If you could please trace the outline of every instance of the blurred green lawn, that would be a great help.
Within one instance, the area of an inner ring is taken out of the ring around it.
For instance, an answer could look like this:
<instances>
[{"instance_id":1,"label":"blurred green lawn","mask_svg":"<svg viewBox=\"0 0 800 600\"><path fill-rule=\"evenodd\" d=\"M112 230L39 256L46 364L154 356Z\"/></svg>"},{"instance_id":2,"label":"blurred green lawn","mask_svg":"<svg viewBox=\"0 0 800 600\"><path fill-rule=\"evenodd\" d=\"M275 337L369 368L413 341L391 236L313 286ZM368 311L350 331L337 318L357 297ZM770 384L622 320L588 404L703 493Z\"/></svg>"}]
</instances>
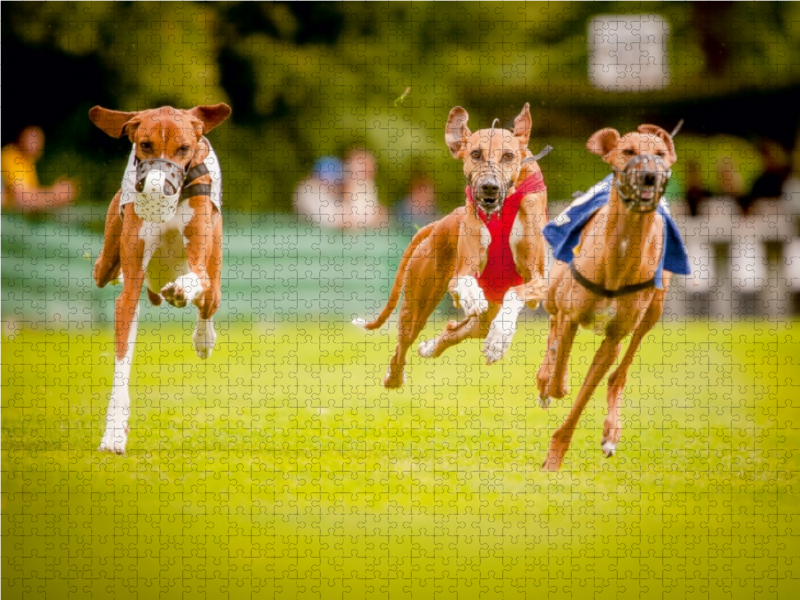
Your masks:
<instances>
[{"instance_id":1,"label":"blurred green lawn","mask_svg":"<svg viewBox=\"0 0 800 600\"><path fill-rule=\"evenodd\" d=\"M3 340L2 401L2 598L576 598L795 598L800 585L799 475L800 467L800 345L797 322L664 322L648 337L628 379L623 438L617 458L604 459L600 450L605 386L590 404L561 473L540 472L550 433L561 423L600 340L585 330L579 334L571 362L572 395L543 412L537 405L534 378L544 347L545 322L531 318L520 329L508 357L493 367L484 366L477 342L463 344L433 363L412 356L405 389L389 393L379 385L394 344L395 327L368 334L340 321L220 323L217 352L205 363L191 349L191 311L179 322L142 325L135 359L130 447L125 458L97 452L113 370L112 330L85 325L66 330L24 329ZM441 319L422 334L427 338L444 325Z\"/></svg>"}]
</instances>

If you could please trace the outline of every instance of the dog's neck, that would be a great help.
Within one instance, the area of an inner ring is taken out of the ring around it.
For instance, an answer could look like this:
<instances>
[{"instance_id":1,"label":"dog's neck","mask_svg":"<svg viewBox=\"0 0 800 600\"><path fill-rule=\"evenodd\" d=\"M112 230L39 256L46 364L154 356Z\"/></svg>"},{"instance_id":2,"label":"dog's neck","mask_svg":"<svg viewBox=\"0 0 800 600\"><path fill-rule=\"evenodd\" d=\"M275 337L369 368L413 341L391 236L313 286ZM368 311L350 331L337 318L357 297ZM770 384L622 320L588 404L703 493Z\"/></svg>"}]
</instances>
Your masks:
<instances>
[{"instance_id":1,"label":"dog's neck","mask_svg":"<svg viewBox=\"0 0 800 600\"><path fill-rule=\"evenodd\" d=\"M541 169L536 161L529 162L523 162L518 175L514 181L512 188L508 191L508 196L510 196L515 192L517 187L523 183L529 177L536 174L541 173ZM533 156L530 150L526 149L522 160Z\"/></svg>"},{"instance_id":2,"label":"dog's neck","mask_svg":"<svg viewBox=\"0 0 800 600\"><path fill-rule=\"evenodd\" d=\"M661 253L663 242L663 225L661 217L654 211L650 213L637 213L626 210L615 188L612 187L608 203L601 213L605 222L603 239L606 247L604 273L605 287L610 290L615 290L627 285L635 284L652 278Z\"/></svg>"},{"instance_id":3,"label":"dog's neck","mask_svg":"<svg viewBox=\"0 0 800 600\"><path fill-rule=\"evenodd\" d=\"M208 156L210 151L209 145L205 137L201 137L197 145L192 161L190 162L189 169L190 169L203 163Z\"/></svg>"}]
</instances>

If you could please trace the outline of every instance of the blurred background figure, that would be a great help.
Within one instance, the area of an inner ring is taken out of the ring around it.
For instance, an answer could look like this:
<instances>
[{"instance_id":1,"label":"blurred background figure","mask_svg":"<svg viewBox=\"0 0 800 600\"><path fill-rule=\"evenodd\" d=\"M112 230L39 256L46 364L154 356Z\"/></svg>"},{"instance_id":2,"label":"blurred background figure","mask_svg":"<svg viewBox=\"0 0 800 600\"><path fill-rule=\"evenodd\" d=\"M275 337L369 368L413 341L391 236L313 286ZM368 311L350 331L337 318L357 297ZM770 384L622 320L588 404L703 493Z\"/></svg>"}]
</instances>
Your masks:
<instances>
[{"instance_id":1,"label":"blurred background figure","mask_svg":"<svg viewBox=\"0 0 800 600\"><path fill-rule=\"evenodd\" d=\"M388 222L387 210L379 203L375 176L377 169L377 163L372 153L362 148L351 149L346 155L344 162L344 205L347 210L346 225L353 229L369 229L387 226Z\"/></svg>"},{"instance_id":2,"label":"blurred background figure","mask_svg":"<svg viewBox=\"0 0 800 600\"><path fill-rule=\"evenodd\" d=\"M779 198L782 194L784 184L791 175L792 167L788 154L777 142L767 139L759 141L758 150L761 156L763 165L763 171L753 183L749 192L740 198L738 202L744 216L750 214L756 201L763 198Z\"/></svg>"},{"instance_id":3,"label":"blurred background figure","mask_svg":"<svg viewBox=\"0 0 800 600\"><path fill-rule=\"evenodd\" d=\"M9 144L3 148L0 157L2 164L2 207L5 212L11 210L29 214L38 213L71 204L77 195L77 184L73 181L61 176L53 186L45 188L40 185L36 170L36 164L43 154L44 148L44 132L40 127L28 126L22 130L16 142Z\"/></svg>"},{"instance_id":4,"label":"blurred background figure","mask_svg":"<svg viewBox=\"0 0 800 600\"><path fill-rule=\"evenodd\" d=\"M406 233L413 235L419 229L436 219L436 200L433 182L431 178L425 174L415 173L412 178L409 194L397 205L397 218L401 222Z\"/></svg>"},{"instance_id":5,"label":"blurred background figure","mask_svg":"<svg viewBox=\"0 0 800 600\"><path fill-rule=\"evenodd\" d=\"M323 228L336 229L345 229L348 216L343 205L343 175L342 162L336 157L323 157L316 162L309 177L299 182L294 192L293 203L295 212L299 215L307 217L311 222Z\"/></svg>"},{"instance_id":6,"label":"blurred background figure","mask_svg":"<svg viewBox=\"0 0 800 600\"><path fill-rule=\"evenodd\" d=\"M701 166L696 160L691 160L687 162L686 173L685 196L690 216L695 217L699 215L702 202L712 196L711 193L704 184Z\"/></svg>"}]
</instances>

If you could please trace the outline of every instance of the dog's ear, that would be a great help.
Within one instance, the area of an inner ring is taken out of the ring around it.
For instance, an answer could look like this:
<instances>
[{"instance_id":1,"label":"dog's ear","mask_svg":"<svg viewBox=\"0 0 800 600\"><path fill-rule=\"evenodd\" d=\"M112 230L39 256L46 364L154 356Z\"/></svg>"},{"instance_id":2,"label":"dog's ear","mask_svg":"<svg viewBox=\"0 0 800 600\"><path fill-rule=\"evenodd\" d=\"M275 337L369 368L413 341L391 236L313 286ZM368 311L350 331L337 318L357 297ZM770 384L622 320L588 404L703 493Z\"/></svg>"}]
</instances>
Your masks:
<instances>
[{"instance_id":1,"label":"dog's ear","mask_svg":"<svg viewBox=\"0 0 800 600\"><path fill-rule=\"evenodd\" d=\"M203 123L200 135L202 135L209 132L227 119L232 114L232 109L226 103L220 103L215 105L204 105L193 108L187 111L192 117Z\"/></svg>"},{"instance_id":2,"label":"dog's ear","mask_svg":"<svg viewBox=\"0 0 800 600\"><path fill-rule=\"evenodd\" d=\"M519 138L525 148L527 146L529 141L532 124L532 120L529 108L529 103L526 103L521 112L514 120L514 135Z\"/></svg>"},{"instance_id":3,"label":"dog's ear","mask_svg":"<svg viewBox=\"0 0 800 600\"><path fill-rule=\"evenodd\" d=\"M673 139L667 132L660 127L654 125L644 124L637 127L638 133L655 135L663 140L667 147L668 153L667 157L673 164L677 159Z\"/></svg>"},{"instance_id":4,"label":"dog's ear","mask_svg":"<svg viewBox=\"0 0 800 600\"><path fill-rule=\"evenodd\" d=\"M136 117L141 113L135 112L124 112L107 109L99 106L94 106L89 112L89 118L94 124L108 135L115 138L119 138L126 134L131 135L139 121Z\"/></svg>"},{"instance_id":5,"label":"dog's ear","mask_svg":"<svg viewBox=\"0 0 800 600\"><path fill-rule=\"evenodd\" d=\"M458 159L465 140L472 134L467 126L468 114L466 110L459 106L457 106L450 111L446 125L445 138L446 143L451 152L451 154L454 158Z\"/></svg>"},{"instance_id":6,"label":"dog's ear","mask_svg":"<svg viewBox=\"0 0 800 600\"><path fill-rule=\"evenodd\" d=\"M606 157L609 153L615 149L620 138L619 132L615 129L607 128L595 132L589 139L587 143L587 149L594 154Z\"/></svg>"}]
</instances>

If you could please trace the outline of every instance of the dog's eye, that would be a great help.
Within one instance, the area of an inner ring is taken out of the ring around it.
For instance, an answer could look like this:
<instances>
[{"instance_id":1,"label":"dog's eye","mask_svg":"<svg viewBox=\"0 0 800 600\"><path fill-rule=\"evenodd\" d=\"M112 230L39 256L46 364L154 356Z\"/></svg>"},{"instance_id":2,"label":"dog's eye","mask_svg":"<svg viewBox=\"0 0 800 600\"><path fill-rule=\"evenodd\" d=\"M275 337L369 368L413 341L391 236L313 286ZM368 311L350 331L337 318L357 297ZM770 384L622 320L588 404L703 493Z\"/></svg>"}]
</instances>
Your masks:
<instances>
[{"instance_id":1,"label":"dog's eye","mask_svg":"<svg viewBox=\"0 0 800 600\"><path fill-rule=\"evenodd\" d=\"M184 154L188 152L189 150L189 146L187 145L183 145L179 148L178 152L182 154Z\"/></svg>"},{"instance_id":2,"label":"dog's eye","mask_svg":"<svg viewBox=\"0 0 800 600\"><path fill-rule=\"evenodd\" d=\"M509 162L513 161L514 157L514 154L509 152L510 153L505 153L503 156L503 161L508 162Z\"/></svg>"},{"instance_id":3,"label":"dog's eye","mask_svg":"<svg viewBox=\"0 0 800 600\"><path fill-rule=\"evenodd\" d=\"M471 152L471 157L474 159L478 160L480 159L482 154L481 150L475 150Z\"/></svg>"},{"instance_id":4,"label":"dog's eye","mask_svg":"<svg viewBox=\"0 0 800 600\"><path fill-rule=\"evenodd\" d=\"M140 145L140 149L145 152L148 152L152 150L152 144L149 142L141 142Z\"/></svg>"},{"instance_id":5,"label":"dog's eye","mask_svg":"<svg viewBox=\"0 0 800 600\"><path fill-rule=\"evenodd\" d=\"M632 156L634 155L634 151L630 149L624 149L621 153L625 156Z\"/></svg>"}]
</instances>

